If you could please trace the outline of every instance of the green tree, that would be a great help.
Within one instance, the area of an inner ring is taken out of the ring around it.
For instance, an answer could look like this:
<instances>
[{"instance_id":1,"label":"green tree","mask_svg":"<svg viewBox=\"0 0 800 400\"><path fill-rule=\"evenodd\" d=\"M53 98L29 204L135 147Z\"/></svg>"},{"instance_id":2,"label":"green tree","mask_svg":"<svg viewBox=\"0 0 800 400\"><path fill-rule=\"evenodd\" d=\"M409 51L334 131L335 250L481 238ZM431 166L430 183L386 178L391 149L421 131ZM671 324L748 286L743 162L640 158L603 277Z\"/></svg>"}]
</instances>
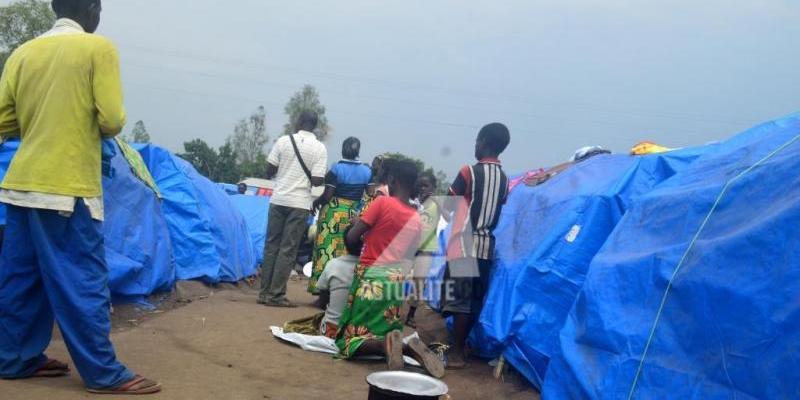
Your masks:
<instances>
[{"instance_id":1,"label":"green tree","mask_svg":"<svg viewBox=\"0 0 800 400\"><path fill-rule=\"evenodd\" d=\"M405 154L395 152L391 153L387 153L384 155L388 158L399 160L408 161L415 163L420 174L426 173L431 174L437 178L437 195L443 195L447 194L451 182L449 182L447 174L440 170L436 171L431 167L427 166L422 160L405 155Z\"/></svg>"},{"instance_id":2,"label":"green tree","mask_svg":"<svg viewBox=\"0 0 800 400\"><path fill-rule=\"evenodd\" d=\"M238 183L243 177L240 172L236 160L236 155L230 140L227 140L225 144L219 148L218 153L216 174L211 179L218 182L233 183Z\"/></svg>"},{"instance_id":3,"label":"green tree","mask_svg":"<svg viewBox=\"0 0 800 400\"><path fill-rule=\"evenodd\" d=\"M52 10L49 1L33 0L21 0L0 8L0 68L4 66L6 61L10 55L17 47L49 30L55 22L55 15Z\"/></svg>"},{"instance_id":4,"label":"green tree","mask_svg":"<svg viewBox=\"0 0 800 400\"><path fill-rule=\"evenodd\" d=\"M130 134L124 134L122 137L123 140L130 143L150 143L151 139L143 121L139 120L135 124Z\"/></svg>"},{"instance_id":5,"label":"green tree","mask_svg":"<svg viewBox=\"0 0 800 400\"><path fill-rule=\"evenodd\" d=\"M135 124L132 130L132 139L134 143L150 143L150 136L147 130L143 121L139 119Z\"/></svg>"},{"instance_id":6,"label":"green tree","mask_svg":"<svg viewBox=\"0 0 800 400\"><path fill-rule=\"evenodd\" d=\"M437 181L437 195L447 195L449 191L450 186L452 183L447 175L448 174L441 170L437 170L435 174Z\"/></svg>"},{"instance_id":7,"label":"green tree","mask_svg":"<svg viewBox=\"0 0 800 400\"><path fill-rule=\"evenodd\" d=\"M265 151L265 146L269 139L266 130L266 113L264 107L259 107L249 118L240 120L235 127L233 133L217 151L200 138L184 143L184 152L180 156L188 161L203 175L215 182L235 183L247 177L266 178L267 155Z\"/></svg>"},{"instance_id":8,"label":"green tree","mask_svg":"<svg viewBox=\"0 0 800 400\"><path fill-rule=\"evenodd\" d=\"M263 155L265 151L265 146L269 139L266 130L266 113L263 106L259 106L257 109L249 118L240 120L235 127L233 135L228 140L236 157L237 163L241 165L254 163L258 161L259 155Z\"/></svg>"},{"instance_id":9,"label":"green tree","mask_svg":"<svg viewBox=\"0 0 800 400\"><path fill-rule=\"evenodd\" d=\"M421 174L426 169L425 164L422 160L408 156L404 154L396 152L391 152L383 154L387 158L402 161L410 161L416 164L418 170Z\"/></svg>"},{"instance_id":10,"label":"green tree","mask_svg":"<svg viewBox=\"0 0 800 400\"><path fill-rule=\"evenodd\" d=\"M241 178L246 178L250 177L257 178L266 179L266 172L267 158L266 154L261 153L257 156L255 161L238 165L238 171Z\"/></svg>"},{"instance_id":11,"label":"green tree","mask_svg":"<svg viewBox=\"0 0 800 400\"><path fill-rule=\"evenodd\" d=\"M317 89L311 85L305 85L301 90L294 94L285 107L284 111L288 118L288 122L284 126L284 134L292 134L297 132L296 123L300 115L303 111L310 110L316 112L319 118L319 122L315 132L320 141L324 141L328 136L331 130L326 115L326 109L321 103Z\"/></svg>"},{"instance_id":12,"label":"green tree","mask_svg":"<svg viewBox=\"0 0 800 400\"><path fill-rule=\"evenodd\" d=\"M217 152L204 141L200 139L196 139L184 143L184 153L178 155L182 158L186 160L201 174L212 180L217 177L219 161L219 156Z\"/></svg>"}]
</instances>

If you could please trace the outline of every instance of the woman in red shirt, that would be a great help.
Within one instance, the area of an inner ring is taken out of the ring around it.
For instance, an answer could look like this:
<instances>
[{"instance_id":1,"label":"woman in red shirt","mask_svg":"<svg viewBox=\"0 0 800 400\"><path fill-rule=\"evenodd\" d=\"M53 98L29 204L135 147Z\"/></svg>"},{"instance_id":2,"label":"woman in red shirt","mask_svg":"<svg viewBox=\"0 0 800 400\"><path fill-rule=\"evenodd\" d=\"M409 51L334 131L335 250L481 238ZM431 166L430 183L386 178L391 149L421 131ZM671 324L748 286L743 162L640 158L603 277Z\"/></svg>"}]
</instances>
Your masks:
<instances>
[{"instance_id":1,"label":"woman in red shirt","mask_svg":"<svg viewBox=\"0 0 800 400\"><path fill-rule=\"evenodd\" d=\"M336 343L340 350L340 356L349 359L356 357L378 355L386 357L390 369L403 369L403 354L411 356L421 363L434 377L444 376L444 368L440 359L417 339L404 346L402 342L403 323L400 313L404 300L404 273L412 262L420 242L422 226L417 210L410 201L416 182L418 173L414 162L394 161L388 173L388 180L391 196L382 196L374 200L367 211L347 234L346 240L352 244L363 243L363 249L346 307L342 315Z\"/></svg>"}]
</instances>

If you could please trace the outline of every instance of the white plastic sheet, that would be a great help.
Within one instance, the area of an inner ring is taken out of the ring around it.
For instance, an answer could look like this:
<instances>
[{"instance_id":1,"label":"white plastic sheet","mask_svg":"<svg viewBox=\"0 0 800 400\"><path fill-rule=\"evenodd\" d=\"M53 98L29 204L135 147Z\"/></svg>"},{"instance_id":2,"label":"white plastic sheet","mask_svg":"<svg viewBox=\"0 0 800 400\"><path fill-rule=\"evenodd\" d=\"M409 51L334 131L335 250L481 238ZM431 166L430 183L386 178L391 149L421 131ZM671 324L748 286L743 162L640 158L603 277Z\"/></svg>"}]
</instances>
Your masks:
<instances>
[{"instance_id":1,"label":"white plastic sheet","mask_svg":"<svg viewBox=\"0 0 800 400\"><path fill-rule=\"evenodd\" d=\"M334 340L324 336L315 336L296 333L285 333L282 327L271 326L270 329L273 335L277 338L296 345L305 351L315 352L334 355L338 354L339 350ZM404 355L404 360L406 364L417 367L421 366L417 361ZM403 339L403 342L407 344L412 338L418 338L418 334L416 333ZM364 359L380 359L373 357L361 358Z\"/></svg>"}]
</instances>

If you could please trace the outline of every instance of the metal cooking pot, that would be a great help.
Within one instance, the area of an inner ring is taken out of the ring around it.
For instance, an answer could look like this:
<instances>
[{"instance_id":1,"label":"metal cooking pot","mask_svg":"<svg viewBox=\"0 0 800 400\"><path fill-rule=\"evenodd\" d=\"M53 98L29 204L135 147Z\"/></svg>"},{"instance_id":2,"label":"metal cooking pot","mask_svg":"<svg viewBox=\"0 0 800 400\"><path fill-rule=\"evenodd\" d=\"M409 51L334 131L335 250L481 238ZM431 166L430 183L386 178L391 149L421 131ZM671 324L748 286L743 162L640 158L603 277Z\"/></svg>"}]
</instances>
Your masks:
<instances>
[{"instance_id":1,"label":"metal cooking pot","mask_svg":"<svg viewBox=\"0 0 800 400\"><path fill-rule=\"evenodd\" d=\"M425 375L401 371L375 372L367 377L367 383L370 385L369 400L438 400L443 396L447 395L449 391L448 387L444 382Z\"/></svg>"}]
</instances>

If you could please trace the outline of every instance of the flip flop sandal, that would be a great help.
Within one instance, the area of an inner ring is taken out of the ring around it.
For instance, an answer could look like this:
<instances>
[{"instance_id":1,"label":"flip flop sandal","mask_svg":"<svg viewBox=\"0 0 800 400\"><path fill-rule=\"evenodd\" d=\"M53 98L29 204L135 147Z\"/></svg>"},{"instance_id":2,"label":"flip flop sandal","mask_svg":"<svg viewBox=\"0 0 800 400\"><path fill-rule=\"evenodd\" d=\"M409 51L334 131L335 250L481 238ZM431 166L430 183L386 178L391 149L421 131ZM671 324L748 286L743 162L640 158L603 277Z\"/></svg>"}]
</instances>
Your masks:
<instances>
[{"instance_id":1,"label":"flip flop sandal","mask_svg":"<svg viewBox=\"0 0 800 400\"><path fill-rule=\"evenodd\" d=\"M462 370L469 369L471 366L466 357L464 356L460 357L454 357L448 353L447 357L446 370Z\"/></svg>"},{"instance_id":2,"label":"flip flop sandal","mask_svg":"<svg viewBox=\"0 0 800 400\"><path fill-rule=\"evenodd\" d=\"M443 362L436 353L431 350L418 338L412 338L408 344L412 354L413 358L419 362L429 374L435 378L440 379L444 377L445 373L445 368Z\"/></svg>"},{"instance_id":3,"label":"flip flop sandal","mask_svg":"<svg viewBox=\"0 0 800 400\"><path fill-rule=\"evenodd\" d=\"M385 340L386 352L386 358L388 366L388 369L393 371L402 370L405 364L403 357L403 342L402 333L396 330L391 332L387 335Z\"/></svg>"},{"instance_id":4,"label":"flip flop sandal","mask_svg":"<svg viewBox=\"0 0 800 400\"><path fill-rule=\"evenodd\" d=\"M95 394L114 395L145 395L157 393L161 391L161 385L156 382L146 379L144 377L137 375L134 379L114 389L86 389L91 393Z\"/></svg>"},{"instance_id":5,"label":"flip flop sandal","mask_svg":"<svg viewBox=\"0 0 800 400\"><path fill-rule=\"evenodd\" d=\"M67 375L70 373L70 369L68 365L59 361L52 359L48 359L30 378L49 378L62 377Z\"/></svg>"}]
</instances>

